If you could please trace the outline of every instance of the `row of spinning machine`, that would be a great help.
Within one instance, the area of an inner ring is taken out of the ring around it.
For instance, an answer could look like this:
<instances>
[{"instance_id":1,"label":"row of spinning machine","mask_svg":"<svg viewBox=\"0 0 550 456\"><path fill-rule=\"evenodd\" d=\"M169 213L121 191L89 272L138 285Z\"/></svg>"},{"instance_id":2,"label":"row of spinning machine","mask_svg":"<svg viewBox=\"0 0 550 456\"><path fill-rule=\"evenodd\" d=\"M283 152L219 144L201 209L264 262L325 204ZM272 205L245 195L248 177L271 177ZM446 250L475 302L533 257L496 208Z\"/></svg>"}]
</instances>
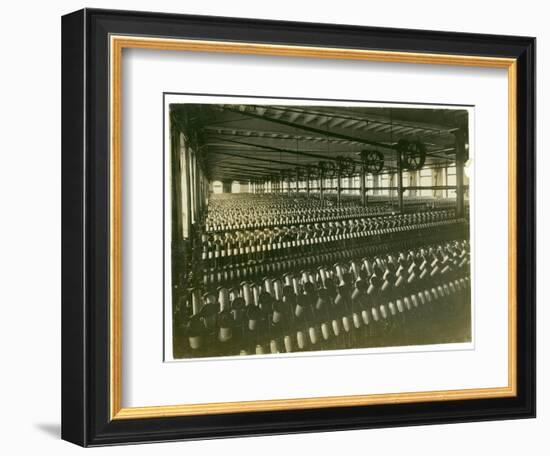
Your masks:
<instances>
[{"instance_id":1,"label":"row of spinning machine","mask_svg":"<svg viewBox=\"0 0 550 456\"><path fill-rule=\"evenodd\" d=\"M460 195L456 200L416 197L404 198L400 187L398 201L373 197L365 204L365 171L375 175L384 167L384 156L379 152L364 152L362 158L361 196L323 193L323 179L357 174L353 160L341 159L320 162L316 167L308 165L296 174L296 181L307 175L307 192L291 191L290 182L283 186L291 171L248 185L249 193L209 194L207 208L200 214L191 237L192 249L183 276L174 286L174 357L195 357L266 354L468 341L470 337L470 254L468 212ZM425 166L425 147L420 143L401 143L399 168L415 172ZM455 187L457 194L463 192L462 183Z\"/></svg>"}]
</instances>

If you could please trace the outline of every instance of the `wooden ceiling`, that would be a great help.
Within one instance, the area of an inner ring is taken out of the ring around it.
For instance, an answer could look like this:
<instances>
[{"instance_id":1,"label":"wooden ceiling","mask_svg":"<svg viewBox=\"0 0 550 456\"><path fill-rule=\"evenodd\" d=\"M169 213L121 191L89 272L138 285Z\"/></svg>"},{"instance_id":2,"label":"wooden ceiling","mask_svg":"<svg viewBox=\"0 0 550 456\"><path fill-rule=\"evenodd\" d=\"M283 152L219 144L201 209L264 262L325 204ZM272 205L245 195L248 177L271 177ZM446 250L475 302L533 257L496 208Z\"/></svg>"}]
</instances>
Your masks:
<instances>
[{"instance_id":1,"label":"wooden ceiling","mask_svg":"<svg viewBox=\"0 0 550 456\"><path fill-rule=\"evenodd\" d=\"M294 173L296 168L309 165L317 166L320 160L333 160L337 157L348 157L360 163L360 151L378 149L384 156L384 172L395 171L397 164L395 146L400 139L419 140L427 147L426 168L453 164L455 155L455 130L467 124L468 112L464 109L435 108L365 107L285 105L174 104L169 107L176 118L179 130L195 142L203 161L207 174L211 180L246 180L263 179L279 175L284 170Z\"/></svg>"}]
</instances>

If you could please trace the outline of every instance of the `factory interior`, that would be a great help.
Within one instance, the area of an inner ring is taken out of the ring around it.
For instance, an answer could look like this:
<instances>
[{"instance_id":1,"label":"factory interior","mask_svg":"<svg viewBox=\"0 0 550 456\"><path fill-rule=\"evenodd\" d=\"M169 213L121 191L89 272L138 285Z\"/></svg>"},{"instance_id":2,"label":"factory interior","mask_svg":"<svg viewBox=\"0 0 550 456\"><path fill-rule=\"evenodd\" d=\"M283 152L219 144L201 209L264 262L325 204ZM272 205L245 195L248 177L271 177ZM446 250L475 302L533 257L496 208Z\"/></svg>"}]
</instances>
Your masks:
<instances>
[{"instance_id":1,"label":"factory interior","mask_svg":"<svg viewBox=\"0 0 550 456\"><path fill-rule=\"evenodd\" d=\"M470 165L467 109L433 106L309 104L286 104L276 104L170 104L169 184L170 242L172 329L174 358L271 355L467 342L471 341L470 236L469 186Z\"/></svg>"}]
</instances>

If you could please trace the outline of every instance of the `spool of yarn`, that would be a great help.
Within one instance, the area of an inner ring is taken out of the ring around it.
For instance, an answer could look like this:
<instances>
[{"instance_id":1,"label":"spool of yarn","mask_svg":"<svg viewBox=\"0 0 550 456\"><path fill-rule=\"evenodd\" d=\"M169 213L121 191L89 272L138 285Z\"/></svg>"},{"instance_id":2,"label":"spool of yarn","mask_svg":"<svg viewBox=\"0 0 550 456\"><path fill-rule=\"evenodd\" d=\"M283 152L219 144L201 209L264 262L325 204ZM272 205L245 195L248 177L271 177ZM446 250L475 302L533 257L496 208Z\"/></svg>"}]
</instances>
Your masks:
<instances>
[{"instance_id":1,"label":"spool of yarn","mask_svg":"<svg viewBox=\"0 0 550 456\"><path fill-rule=\"evenodd\" d=\"M440 285L439 285L435 287L436 291L437 291L438 299L440 298L444 298L445 296L445 294L442 286Z\"/></svg>"},{"instance_id":2,"label":"spool of yarn","mask_svg":"<svg viewBox=\"0 0 550 456\"><path fill-rule=\"evenodd\" d=\"M335 336L338 337L340 334L340 325L338 321L338 320L333 319L332 322L332 329Z\"/></svg>"},{"instance_id":3,"label":"spool of yarn","mask_svg":"<svg viewBox=\"0 0 550 456\"><path fill-rule=\"evenodd\" d=\"M304 331L299 330L296 334L297 338L297 344L299 348L300 349L304 349L306 344L305 336L303 332Z\"/></svg>"},{"instance_id":4,"label":"spool of yarn","mask_svg":"<svg viewBox=\"0 0 550 456\"><path fill-rule=\"evenodd\" d=\"M367 310L362 310L361 312L361 316L364 324L367 325L369 325L370 321L369 314Z\"/></svg>"},{"instance_id":5,"label":"spool of yarn","mask_svg":"<svg viewBox=\"0 0 550 456\"><path fill-rule=\"evenodd\" d=\"M342 319L343 329L344 327L345 332L349 332L351 330L351 326L349 317L347 316L343 316Z\"/></svg>"},{"instance_id":6,"label":"spool of yarn","mask_svg":"<svg viewBox=\"0 0 550 456\"><path fill-rule=\"evenodd\" d=\"M288 353L289 353L293 352L293 345L291 337L287 335L288 336L284 336L283 342L284 342L285 351Z\"/></svg>"},{"instance_id":7,"label":"spool of yarn","mask_svg":"<svg viewBox=\"0 0 550 456\"><path fill-rule=\"evenodd\" d=\"M308 332L309 330L309 337L311 344L315 345L318 341L318 335L316 327L310 326Z\"/></svg>"},{"instance_id":8,"label":"spool of yarn","mask_svg":"<svg viewBox=\"0 0 550 456\"><path fill-rule=\"evenodd\" d=\"M321 330L322 336L325 341L329 339L330 337L330 332L329 325L326 323L324 321L321 325Z\"/></svg>"},{"instance_id":9,"label":"spool of yarn","mask_svg":"<svg viewBox=\"0 0 550 456\"><path fill-rule=\"evenodd\" d=\"M401 313L404 312L404 305L402 300L398 298L397 300L396 298L396 304L395 302L398 311Z\"/></svg>"},{"instance_id":10,"label":"spool of yarn","mask_svg":"<svg viewBox=\"0 0 550 456\"><path fill-rule=\"evenodd\" d=\"M190 347L194 350L201 348L202 344L202 336L189 336L188 338Z\"/></svg>"}]
</instances>

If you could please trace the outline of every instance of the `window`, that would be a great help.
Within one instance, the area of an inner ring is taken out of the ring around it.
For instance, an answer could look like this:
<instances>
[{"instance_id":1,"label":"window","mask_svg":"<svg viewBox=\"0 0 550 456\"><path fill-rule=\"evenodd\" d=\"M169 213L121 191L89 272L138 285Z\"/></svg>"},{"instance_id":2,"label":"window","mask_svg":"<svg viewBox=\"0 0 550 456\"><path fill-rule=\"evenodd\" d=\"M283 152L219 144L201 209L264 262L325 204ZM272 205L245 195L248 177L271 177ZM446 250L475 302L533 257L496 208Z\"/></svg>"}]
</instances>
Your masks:
<instances>
[{"instance_id":1,"label":"window","mask_svg":"<svg viewBox=\"0 0 550 456\"><path fill-rule=\"evenodd\" d=\"M402 176L402 184L404 188L408 187L409 185L410 180L410 176L408 172L404 172Z\"/></svg>"},{"instance_id":2,"label":"window","mask_svg":"<svg viewBox=\"0 0 550 456\"><path fill-rule=\"evenodd\" d=\"M424 169L420 170L420 186L425 187L429 187L433 185L433 173L432 169ZM433 190L431 189L424 189L420 190L420 196L433 196Z\"/></svg>"},{"instance_id":3,"label":"window","mask_svg":"<svg viewBox=\"0 0 550 456\"><path fill-rule=\"evenodd\" d=\"M390 187L391 179L390 175L386 174L384 174L380 176L380 185L383 189L379 191L379 194L388 196L390 193L388 187Z\"/></svg>"},{"instance_id":4,"label":"window","mask_svg":"<svg viewBox=\"0 0 550 456\"><path fill-rule=\"evenodd\" d=\"M374 188L374 180L372 175L371 174L367 174L366 181L366 188L368 189L370 189ZM368 195L374 195L375 193L375 191L370 191L372 192L367 192Z\"/></svg>"},{"instance_id":5,"label":"window","mask_svg":"<svg viewBox=\"0 0 550 456\"><path fill-rule=\"evenodd\" d=\"M231 193L240 193L241 191L241 186L240 182L236 181L233 181L231 185Z\"/></svg>"},{"instance_id":6,"label":"window","mask_svg":"<svg viewBox=\"0 0 550 456\"><path fill-rule=\"evenodd\" d=\"M452 167L448 167L447 170L447 185L452 186L456 186L456 167L454 166ZM456 198L456 190L454 189L448 189L446 195L448 197Z\"/></svg>"},{"instance_id":7,"label":"window","mask_svg":"<svg viewBox=\"0 0 550 456\"><path fill-rule=\"evenodd\" d=\"M352 180L352 184L353 188L352 193L355 194L359 195L360 193L360 183L361 175L357 175L359 176L354 176Z\"/></svg>"}]
</instances>

